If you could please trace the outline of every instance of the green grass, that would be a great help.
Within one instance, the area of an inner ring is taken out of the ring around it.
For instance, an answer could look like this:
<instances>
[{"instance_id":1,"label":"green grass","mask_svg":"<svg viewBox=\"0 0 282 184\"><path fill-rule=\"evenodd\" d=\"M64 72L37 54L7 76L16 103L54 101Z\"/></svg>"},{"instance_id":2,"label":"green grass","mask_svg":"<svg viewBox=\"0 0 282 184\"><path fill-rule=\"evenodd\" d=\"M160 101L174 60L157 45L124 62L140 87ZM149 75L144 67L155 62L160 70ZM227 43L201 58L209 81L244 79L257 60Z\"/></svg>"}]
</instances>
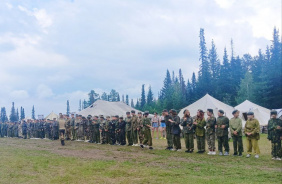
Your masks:
<instances>
[{"instance_id":1,"label":"green grass","mask_svg":"<svg viewBox=\"0 0 282 184\"><path fill-rule=\"evenodd\" d=\"M67 142L65 147L59 146L59 141L39 140L25 140L6 138L0 139L0 183L96 183L281 183L282 173L282 161L271 161L270 150L270 144L266 139L266 135L262 135L259 144L261 151L261 155L259 159L251 158L227 156L229 157L219 156L198 155L197 153L189 154L182 152L173 152L164 150L166 144L166 140L153 140L155 150L151 151L146 149L144 150L138 147L126 147L103 145L93 145L88 143L78 142ZM232 152L232 142L230 142L231 154ZM182 146L185 144L182 139Z\"/></svg>"}]
</instances>

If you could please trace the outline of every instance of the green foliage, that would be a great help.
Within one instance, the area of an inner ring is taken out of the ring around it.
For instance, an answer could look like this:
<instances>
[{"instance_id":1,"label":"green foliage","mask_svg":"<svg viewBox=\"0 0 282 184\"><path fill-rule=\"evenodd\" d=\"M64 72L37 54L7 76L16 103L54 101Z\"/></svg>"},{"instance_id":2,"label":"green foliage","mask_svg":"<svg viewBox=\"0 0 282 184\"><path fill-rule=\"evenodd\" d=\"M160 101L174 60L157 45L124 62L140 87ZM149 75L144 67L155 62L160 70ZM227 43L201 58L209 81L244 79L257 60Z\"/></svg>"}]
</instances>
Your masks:
<instances>
[{"instance_id":1,"label":"green foliage","mask_svg":"<svg viewBox=\"0 0 282 184\"><path fill-rule=\"evenodd\" d=\"M31 118L33 119L37 119L35 117L35 109L33 104L32 110L32 114Z\"/></svg>"},{"instance_id":2,"label":"green foliage","mask_svg":"<svg viewBox=\"0 0 282 184\"><path fill-rule=\"evenodd\" d=\"M70 115L70 107L69 100L67 100L67 109L66 114L69 115Z\"/></svg>"}]
</instances>

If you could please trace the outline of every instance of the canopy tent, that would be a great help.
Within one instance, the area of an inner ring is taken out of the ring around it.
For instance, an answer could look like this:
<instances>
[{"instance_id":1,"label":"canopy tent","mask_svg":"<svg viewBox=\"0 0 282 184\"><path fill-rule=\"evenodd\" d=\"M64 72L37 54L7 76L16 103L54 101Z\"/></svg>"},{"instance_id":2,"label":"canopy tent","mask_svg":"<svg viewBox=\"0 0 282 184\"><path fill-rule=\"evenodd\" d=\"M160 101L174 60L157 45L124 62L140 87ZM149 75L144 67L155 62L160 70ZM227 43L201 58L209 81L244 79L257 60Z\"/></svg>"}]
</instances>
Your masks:
<instances>
[{"instance_id":1,"label":"canopy tent","mask_svg":"<svg viewBox=\"0 0 282 184\"><path fill-rule=\"evenodd\" d=\"M45 117L46 121L47 119L52 120L53 120L55 117L57 121L58 117L59 116L52 111L49 115Z\"/></svg>"},{"instance_id":2,"label":"canopy tent","mask_svg":"<svg viewBox=\"0 0 282 184\"><path fill-rule=\"evenodd\" d=\"M86 117L89 115L93 116L97 115L111 116L113 115L126 116L126 112L133 110L137 111L135 112L141 112L137 110L128 105L123 102L112 102L100 100L98 100L85 109L79 112L78 113L78 114Z\"/></svg>"},{"instance_id":3,"label":"canopy tent","mask_svg":"<svg viewBox=\"0 0 282 184\"><path fill-rule=\"evenodd\" d=\"M233 107L226 104L214 98L208 94L206 94L206 95L197 101L190 105L184 108L180 111L178 115L181 117L183 117L183 113L185 109L189 110L191 115L192 116L196 116L198 109L202 109L205 112L208 110L206 109L213 109L214 113L215 116L217 117L218 110L222 109L225 113L224 115L228 117L228 118L232 118L232 112L234 109ZM207 118L207 114L205 113L205 117Z\"/></svg>"},{"instance_id":4,"label":"canopy tent","mask_svg":"<svg viewBox=\"0 0 282 184\"><path fill-rule=\"evenodd\" d=\"M276 110L278 114L277 113L277 118L278 118L282 119L282 108L280 109L274 109Z\"/></svg>"},{"instance_id":5,"label":"canopy tent","mask_svg":"<svg viewBox=\"0 0 282 184\"><path fill-rule=\"evenodd\" d=\"M259 120L260 125L267 125L268 121L270 118L270 110L268 109L251 102L249 100L245 100L245 101L235 107L235 109L239 110L240 112L240 116L244 121L243 123L244 125L247 117L247 112L251 111L255 113L254 114L255 118Z\"/></svg>"}]
</instances>

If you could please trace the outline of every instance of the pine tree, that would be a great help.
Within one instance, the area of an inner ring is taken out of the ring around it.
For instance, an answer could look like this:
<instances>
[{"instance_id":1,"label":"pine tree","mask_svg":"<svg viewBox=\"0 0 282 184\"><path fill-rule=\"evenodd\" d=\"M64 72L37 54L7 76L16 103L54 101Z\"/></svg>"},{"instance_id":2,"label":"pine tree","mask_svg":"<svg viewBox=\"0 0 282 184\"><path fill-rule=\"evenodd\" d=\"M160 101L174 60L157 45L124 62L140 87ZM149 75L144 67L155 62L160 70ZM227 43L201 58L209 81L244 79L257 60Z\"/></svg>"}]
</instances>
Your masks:
<instances>
[{"instance_id":1,"label":"pine tree","mask_svg":"<svg viewBox=\"0 0 282 184\"><path fill-rule=\"evenodd\" d=\"M134 108L135 107L133 99L131 99L131 107Z\"/></svg>"},{"instance_id":2,"label":"pine tree","mask_svg":"<svg viewBox=\"0 0 282 184\"><path fill-rule=\"evenodd\" d=\"M122 95L122 102L126 102L124 100L124 95Z\"/></svg>"},{"instance_id":3,"label":"pine tree","mask_svg":"<svg viewBox=\"0 0 282 184\"><path fill-rule=\"evenodd\" d=\"M17 120L17 116L16 111L14 106L14 102L12 102L12 106L11 110L10 119L11 122L16 122Z\"/></svg>"},{"instance_id":4,"label":"pine tree","mask_svg":"<svg viewBox=\"0 0 282 184\"><path fill-rule=\"evenodd\" d=\"M237 103L239 104L246 100L252 101L253 102L255 97L254 95L255 93L254 88L254 84L252 76L250 72L246 72L244 79L242 79L240 84L240 88L238 92L238 95L236 99Z\"/></svg>"},{"instance_id":5,"label":"pine tree","mask_svg":"<svg viewBox=\"0 0 282 184\"><path fill-rule=\"evenodd\" d=\"M35 109L33 104L32 111L32 117L30 118L35 119L36 119L35 116Z\"/></svg>"},{"instance_id":6,"label":"pine tree","mask_svg":"<svg viewBox=\"0 0 282 184\"><path fill-rule=\"evenodd\" d=\"M198 94L199 96L203 96L207 93L210 93L211 89L211 79L210 68L208 59L208 55L206 45L204 33L204 29L201 28L200 31L200 46L199 44L200 52L200 57L199 59L201 63L199 71L198 80Z\"/></svg>"},{"instance_id":7,"label":"pine tree","mask_svg":"<svg viewBox=\"0 0 282 184\"><path fill-rule=\"evenodd\" d=\"M143 107L144 107L146 103L145 92L145 86L143 83L141 93L141 99L140 108L143 109Z\"/></svg>"},{"instance_id":8,"label":"pine tree","mask_svg":"<svg viewBox=\"0 0 282 184\"><path fill-rule=\"evenodd\" d=\"M24 120L25 118L25 111L23 107L22 112L22 116Z\"/></svg>"},{"instance_id":9,"label":"pine tree","mask_svg":"<svg viewBox=\"0 0 282 184\"><path fill-rule=\"evenodd\" d=\"M118 93L117 97L117 101L120 101L120 96L118 92L117 95Z\"/></svg>"},{"instance_id":10,"label":"pine tree","mask_svg":"<svg viewBox=\"0 0 282 184\"><path fill-rule=\"evenodd\" d=\"M23 117L23 109L21 105L20 112L20 120L21 120L25 119Z\"/></svg>"},{"instance_id":11,"label":"pine tree","mask_svg":"<svg viewBox=\"0 0 282 184\"><path fill-rule=\"evenodd\" d=\"M182 97L181 105L183 106L188 104L187 99L187 94L185 82L183 76L182 71L183 70L179 69L179 81L181 92L181 99Z\"/></svg>"},{"instance_id":12,"label":"pine tree","mask_svg":"<svg viewBox=\"0 0 282 184\"><path fill-rule=\"evenodd\" d=\"M150 85L149 87L147 97L147 104L148 106L152 105L153 101L153 97L154 99L153 94L151 87Z\"/></svg>"},{"instance_id":13,"label":"pine tree","mask_svg":"<svg viewBox=\"0 0 282 184\"><path fill-rule=\"evenodd\" d=\"M84 98L83 105L83 109L86 109L88 106L88 104Z\"/></svg>"},{"instance_id":14,"label":"pine tree","mask_svg":"<svg viewBox=\"0 0 282 184\"><path fill-rule=\"evenodd\" d=\"M135 107L136 109L140 110L140 103L139 99L137 99Z\"/></svg>"},{"instance_id":15,"label":"pine tree","mask_svg":"<svg viewBox=\"0 0 282 184\"><path fill-rule=\"evenodd\" d=\"M1 122L3 123L8 121L8 120L5 107L2 107L1 109L1 113L0 118L1 116Z\"/></svg>"},{"instance_id":16,"label":"pine tree","mask_svg":"<svg viewBox=\"0 0 282 184\"><path fill-rule=\"evenodd\" d=\"M108 96L106 92L103 92L101 96L101 99L105 101L108 101Z\"/></svg>"},{"instance_id":17,"label":"pine tree","mask_svg":"<svg viewBox=\"0 0 282 184\"><path fill-rule=\"evenodd\" d=\"M67 109L66 114L69 115L70 115L70 109L69 100L67 100Z\"/></svg>"},{"instance_id":18,"label":"pine tree","mask_svg":"<svg viewBox=\"0 0 282 184\"><path fill-rule=\"evenodd\" d=\"M211 49L209 51L209 61L210 65L211 79L211 89L210 94L216 98L218 98L218 84L217 84L219 79L220 73L220 61L219 61L217 52L216 47L213 40L212 39L211 45Z\"/></svg>"},{"instance_id":19,"label":"pine tree","mask_svg":"<svg viewBox=\"0 0 282 184\"><path fill-rule=\"evenodd\" d=\"M126 95L126 104L129 105L129 97L130 96Z\"/></svg>"},{"instance_id":20,"label":"pine tree","mask_svg":"<svg viewBox=\"0 0 282 184\"><path fill-rule=\"evenodd\" d=\"M109 101L115 102L118 101L119 95L119 94L116 90L112 89L109 96Z\"/></svg>"},{"instance_id":21,"label":"pine tree","mask_svg":"<svg viewBox=\"0 0 282 184\"><path fill-rule=\"evenodd\" d=\"M79 107L78 111L81 111L82 110L81 99L79 101Z\"/></svg>"},{"instance_id":22,"label":"pine tree","mask_svg":"<svg viewBox=\"0 0 282 184\"><path fill-rule=\"evenodd\" d=\"M94 102L100 98L99 95L100 94L98 94L93 90L92 89L88 95L89 97L88 106L92 105Z\"/></svg>"},{"instance_id":23,"label":"pine tree","mask_svg":"<svg viewBox=\"0 0 282 184\"><path fill-rule=\"evenodd\" d=\"M16 121L19 121L19 114L18 109L17 107L16 114Z\"/></svg>"}]
</instances>

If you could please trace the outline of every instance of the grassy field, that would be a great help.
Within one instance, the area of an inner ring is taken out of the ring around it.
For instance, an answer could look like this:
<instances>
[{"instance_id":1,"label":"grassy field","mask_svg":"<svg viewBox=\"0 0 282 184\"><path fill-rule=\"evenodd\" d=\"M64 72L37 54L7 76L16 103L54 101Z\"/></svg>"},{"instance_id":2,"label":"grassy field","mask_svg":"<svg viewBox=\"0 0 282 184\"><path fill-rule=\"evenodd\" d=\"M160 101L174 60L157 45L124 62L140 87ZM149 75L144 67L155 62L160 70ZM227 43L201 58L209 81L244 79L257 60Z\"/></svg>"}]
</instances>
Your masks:
<instances>
[{"instance_id":1,"label":"grassy field","mask_svg":"<svg viewBox=\"0 0 282 184\"><path fill-rule=\"evenodd\" d=\"M0 138L0 183L61 183L157 183L251 183L281 183L282 175L282 161L271 161L270 150L270 143L266 140L266 135L262 135L259 144L261 151L260 159L228 156L210 156L206 154L200 155L195 153L191 154L185 153L184 149L180 152L165 151L166 140L153 140L154 150L142 149L138 147L101 145L97 145L81 142L67 142L65 147L60 146L59 141L41 140L26 140L11 138ZM232 142L230 142L231 153L233 153L232 146ZM182 139L182 147L184 143Z\"/></svg>"}]
</instances>

